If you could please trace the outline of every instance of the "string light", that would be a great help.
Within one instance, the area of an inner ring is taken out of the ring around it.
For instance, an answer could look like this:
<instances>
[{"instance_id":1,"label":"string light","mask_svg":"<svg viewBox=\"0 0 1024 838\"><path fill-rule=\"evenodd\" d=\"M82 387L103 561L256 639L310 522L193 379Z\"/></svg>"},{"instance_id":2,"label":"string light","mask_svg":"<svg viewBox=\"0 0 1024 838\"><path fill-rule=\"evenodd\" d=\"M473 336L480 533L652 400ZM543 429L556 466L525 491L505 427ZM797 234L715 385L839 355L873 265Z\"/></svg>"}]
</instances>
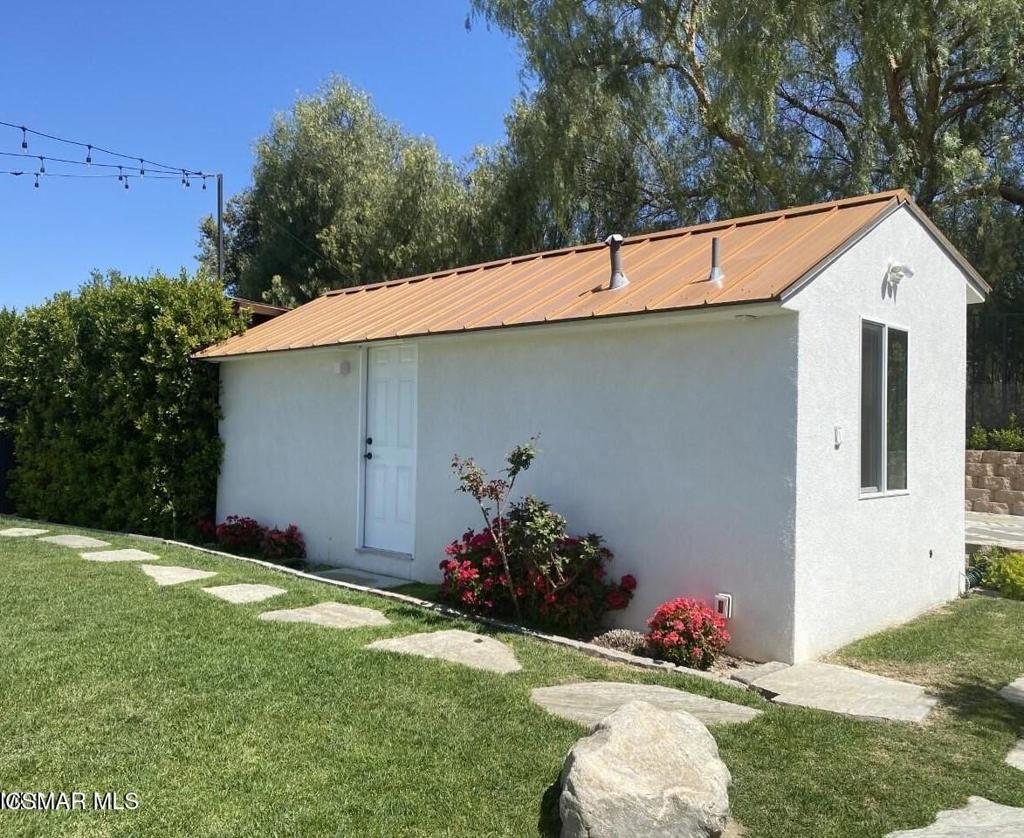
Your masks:
<instances>
[{"instance_id":1,"label":"string light","mask_svg":"<svg viewBox=\"0 0 1024 838\"><path fill-rule=\"evenodd\" d=\"M144 159L139 157L140 168L139 169L139 177L145 177Z\"/></svg>"},{"instance_id":2,"label":"string light","mask_svg":"<svg viewBox=\"0 0 1024 838\"><path fill-rule=\"evenodd\" d=\"M45 166L45 158L42 156L39 157L40 163L39 174L45 174L46 171Z\"/></svg>"},{"instance_id":3,"label":"string light","mask_svg":"<svg viewBox=\"0 0 1024 838\"><path fill-rule=\"evenodd\" d=\"M86 153L85 164L91 164L93 151L130 161L138 161L140 165L140 174L144 174L144 170L147 166L151 170L160 170L171 173L180 171L187 176L201 177L204 172L183 167L171 165L150 159L109 149L90 143L82 142L36 130L26 126L0 120L0 125L22 131L21 149L25 152L28 148L27 135L32 135L85 149Z\"/></svg>"},{"instance_id":4,"label":"string light","mask_svg":"<svg viewBox=\"0 0 1024 838\"><path fill-rule=\"evenodd\" d=\"M36 173L35 176L34 188L38 189L39 187L39 173Z\"/></svg>"}]
</instances>

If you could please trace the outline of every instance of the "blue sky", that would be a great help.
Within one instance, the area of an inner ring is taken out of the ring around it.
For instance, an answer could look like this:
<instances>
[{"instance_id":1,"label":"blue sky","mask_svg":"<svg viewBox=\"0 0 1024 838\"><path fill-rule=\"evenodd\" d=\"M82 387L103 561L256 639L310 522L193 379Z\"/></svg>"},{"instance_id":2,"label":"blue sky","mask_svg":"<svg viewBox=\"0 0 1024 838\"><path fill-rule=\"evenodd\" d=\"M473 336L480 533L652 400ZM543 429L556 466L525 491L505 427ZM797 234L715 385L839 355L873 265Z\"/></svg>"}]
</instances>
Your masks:
<instances>
[{"instance_id":1,"label":"blue sky","mask_svg":"<svg viewBox=\"0 0 1024 838\"><path fill-rule=\"evenodd\" d=\"M117 1L104 3L56 2L6 4L0 36L0 120L180 166L224 172L227 196L250 183L253 140L267 129L273 112L286 110L298 94L311 92L331 73L342 75L369 92L378 108L408 131L434 137L443 153L460 160L478 144L491 144L503 138L503 117L519 87L520 58L508 38L478 21L466 32L467 0L377 0L373 3L294 0L286 4L268 1L142 4ZM117 181L44 178L36 190L31 177L0 176L0 305L23 307L87 281L90 270L114 267L128 273L194 268L198 219L215 209L215 190L183 189L176 181L133 181L127 193ZM29 136L29 153L78 158L85 152ZM0 151L20 152L21 132L0 127ZM0 169L38 169L38 161L0 157Z\"/></svg>"}]
</instances>

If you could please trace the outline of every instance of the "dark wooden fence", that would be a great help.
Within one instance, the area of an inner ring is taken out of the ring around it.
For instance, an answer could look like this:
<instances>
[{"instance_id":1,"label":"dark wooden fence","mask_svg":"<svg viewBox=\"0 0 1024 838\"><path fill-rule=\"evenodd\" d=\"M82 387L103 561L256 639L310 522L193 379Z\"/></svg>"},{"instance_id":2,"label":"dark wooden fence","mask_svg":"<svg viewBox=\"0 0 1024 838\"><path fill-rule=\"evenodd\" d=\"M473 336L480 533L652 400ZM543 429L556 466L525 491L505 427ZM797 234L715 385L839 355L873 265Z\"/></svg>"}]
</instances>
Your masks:
<instances>
[{"instance_id":1,"label":"dark wooden fence","mask_svg":"<svg viewBox=\"0 0 1024 838\"><path fill-rule=\"evenodd\" d=\"M967 427L979 423L988 428L1004 426L1013 413L1024 423L1024 313L979 313L968 314L967 352L968 356L967 381Z\"/></svg>"}]
</instances>

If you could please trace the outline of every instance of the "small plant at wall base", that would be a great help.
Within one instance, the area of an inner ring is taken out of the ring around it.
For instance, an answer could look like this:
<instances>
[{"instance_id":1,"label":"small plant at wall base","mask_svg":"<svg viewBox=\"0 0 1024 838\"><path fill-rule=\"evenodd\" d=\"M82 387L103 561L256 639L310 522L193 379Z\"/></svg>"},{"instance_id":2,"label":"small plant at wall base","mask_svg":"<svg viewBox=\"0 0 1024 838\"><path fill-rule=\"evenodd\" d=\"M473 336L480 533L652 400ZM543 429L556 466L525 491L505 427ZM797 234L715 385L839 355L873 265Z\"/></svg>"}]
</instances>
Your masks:
<instances>
[{"instance_id":1,"label":"small plant at wall base","mask_svg":"<svg viewBox=\"0 0 1024 838\"><path fill-rule=\"evenodd\" d=\"M504 477L492 480L472 459L453 458L453 470L460 480L460 489L476 499L486 525L481 532L470 530L446 548L447 558L439 564L444 573L441 597L473 612L514 619L564 633L579 635L598 626L606 612L627 607L637 583L629 574L616 583L607 580L606 563L614 558L598 535L569 536L565 519L537 498L527 496L513 503L508 500L517 476L531 465L536 455L535 438L509 452Z\"/></svg>"},{"instance_id":2,"label":"small plant at wall base","mask_svg":"<svg viewBox=\"0 0 1024 838\"><path fill-rule=\"evenodd\" d=\"M705 603L694 599L678 598L662 604L648 620L649 630L647 637L648 646L654 656L684 666L708 670L731 639L726 627L725 619Z\"/></svg>"},{"instance_id":3,"label":"small plant at wall base","mask_svg":"<svg viewBox=\"0 0 1024 838\"><path fill-rule=\"evenodd\" d=\"M226 550L244 555L259 556L267 560L288 566L299 566L306 555L304 538L298 528L292 523L285 530L264 527L251 517L231 515L214 528L209 521L202 522L196 527L201 533L214 535L217 544Z\"/></svg>"},{"instance_id":4,"label":"small plant at wall base","mask_svg":"<svg viewBox=\"0 0 1024 838\"><path fill-rule=\"evenodd\" d=\"M1024 600L1024 553L1013 552L996 557L990 558L985 567L983 585L988 588L996 590L1008 599Z\"/></svg>"}]
</instances>

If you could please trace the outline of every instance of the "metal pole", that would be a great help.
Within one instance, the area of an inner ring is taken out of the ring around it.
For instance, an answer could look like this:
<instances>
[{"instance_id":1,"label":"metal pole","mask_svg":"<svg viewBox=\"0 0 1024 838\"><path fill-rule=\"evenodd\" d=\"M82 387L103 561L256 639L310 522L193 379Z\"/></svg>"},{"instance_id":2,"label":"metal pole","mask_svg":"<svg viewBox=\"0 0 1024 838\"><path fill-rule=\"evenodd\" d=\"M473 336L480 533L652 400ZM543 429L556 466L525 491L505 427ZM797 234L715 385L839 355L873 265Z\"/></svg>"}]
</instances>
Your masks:
<instances>
[{"instance_id":1,"label":"metal pole","mask_svg":"<svg viewBox=\"0 0 1024 838\"><path fill-rule=\"evenodd\" d=\"M217 175L217 254L218 276L219 281L223 284L224 278L224 242L223 219L223 175L219 173Z\"/></svg>"}]
</instances>

